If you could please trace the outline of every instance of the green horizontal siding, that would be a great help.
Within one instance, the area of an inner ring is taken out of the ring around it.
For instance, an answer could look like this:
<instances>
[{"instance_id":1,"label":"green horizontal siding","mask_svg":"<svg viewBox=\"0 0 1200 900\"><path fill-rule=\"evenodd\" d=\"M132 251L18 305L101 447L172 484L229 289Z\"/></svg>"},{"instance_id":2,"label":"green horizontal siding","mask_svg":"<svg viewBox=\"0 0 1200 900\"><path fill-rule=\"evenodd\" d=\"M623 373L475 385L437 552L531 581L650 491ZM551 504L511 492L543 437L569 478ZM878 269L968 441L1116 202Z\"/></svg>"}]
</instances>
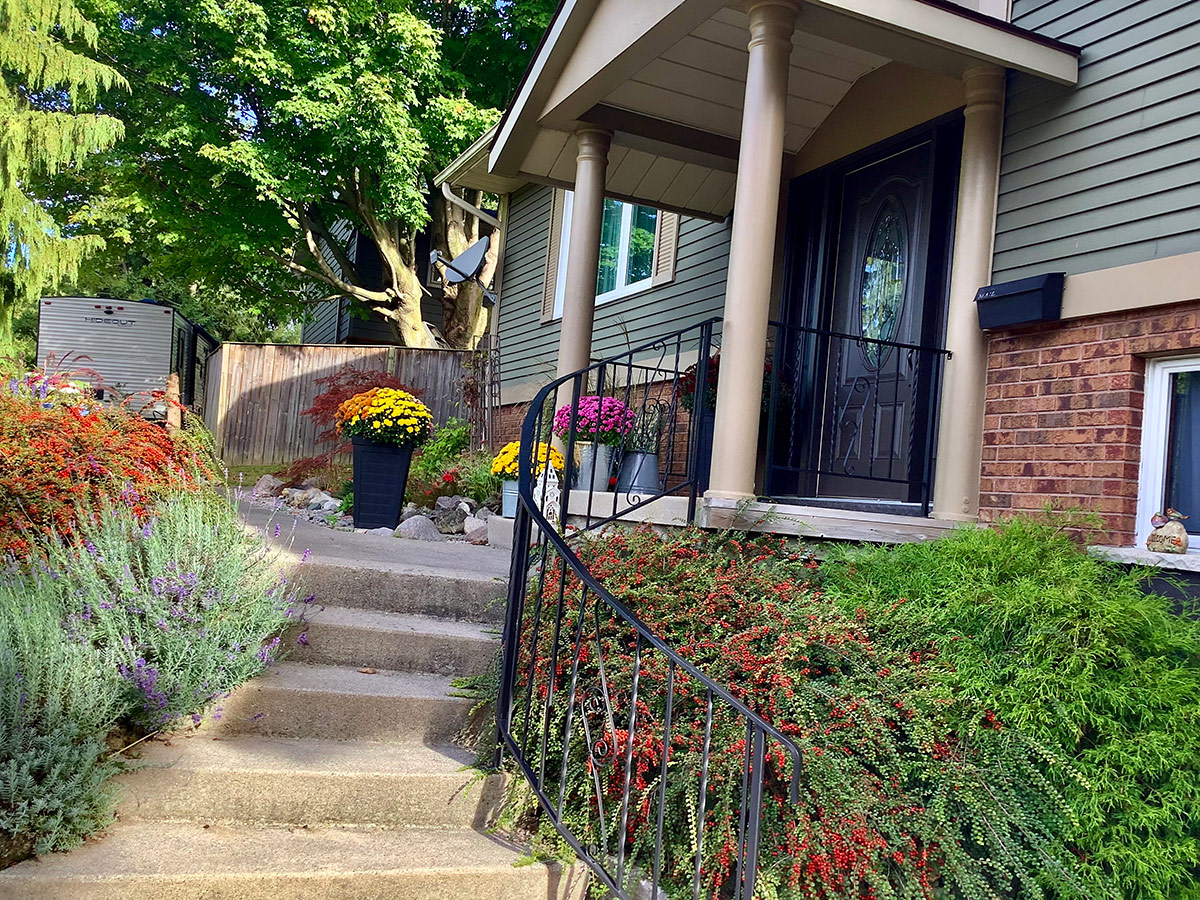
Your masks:
<instances>
[{"instance_id":1,"label":"green horizontal siding","mask_svg":"<svg viewBox=\"0 0 1200 900\"><path fill-rule=\"evenodd\" d=\"M1013 0L1013 23L1082 46L1079 84L1071 89L1024 75L1010 74L1006 112L994 265L994 280L1007 280L1048 271L1083 272L1200 250L1200 0Z\"/></svg>"},{"instance_id":2,"label":"green horizontal siding","mask_svg":"<svg viewBox=\"0 0 1200 900\"><path fill-rule=\"evenodd\" d=\"M722 313L728 260L729 225L685 217L681 220L674 280L667 284L596 307L592 357L596 358L614 355L649 341L662 334L687 327ZM500 368L503 385L545 382L554 376L560 332L560 322L541 323L542 284L545 272L552 188L532 185L511 196L499 312Z\"/></svg>"}]
</instances>

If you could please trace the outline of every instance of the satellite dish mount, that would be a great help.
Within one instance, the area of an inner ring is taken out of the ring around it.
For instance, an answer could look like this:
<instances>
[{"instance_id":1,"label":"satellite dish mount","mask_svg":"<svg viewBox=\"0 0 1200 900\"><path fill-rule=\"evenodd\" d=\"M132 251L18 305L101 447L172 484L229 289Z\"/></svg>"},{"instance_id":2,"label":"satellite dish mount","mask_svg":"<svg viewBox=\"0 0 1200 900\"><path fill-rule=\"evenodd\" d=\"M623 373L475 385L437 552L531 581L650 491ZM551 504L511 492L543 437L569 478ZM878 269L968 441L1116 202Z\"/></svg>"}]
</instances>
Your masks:
<instances>
[{"instance_id":1,"label":"satellite dish mount","mask_svg":"<svg viewBox=\"0 0 1200 900\"><path fill-rule=\"evenodd\" d=\"M490 236L483 236L460 255L452 260L448 260L435 249L430 253L430 263L435 266L440 263L445 269L444 281L448 284L457 284L472 280L480 285L484 296L483 306L488 309L496 304L496 295L479 278L479 273L483 267L490 244Z\"/></svg>"}]
</instances>

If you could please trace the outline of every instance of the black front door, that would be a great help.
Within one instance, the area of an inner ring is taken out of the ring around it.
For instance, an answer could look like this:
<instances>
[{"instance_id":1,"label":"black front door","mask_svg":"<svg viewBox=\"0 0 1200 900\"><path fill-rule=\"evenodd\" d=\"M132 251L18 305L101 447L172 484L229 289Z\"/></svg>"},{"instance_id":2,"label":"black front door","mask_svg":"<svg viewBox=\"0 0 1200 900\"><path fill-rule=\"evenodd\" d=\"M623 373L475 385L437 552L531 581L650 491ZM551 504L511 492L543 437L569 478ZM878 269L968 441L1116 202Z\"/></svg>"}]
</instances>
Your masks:
<instances>
[{"instance_id":1,"label":"black front door","mask_svg":"<svg viewBox=\"0 0 1200 900\"><path fill-rule=\"evenodd\" d=\"M820 501L846 500L922 504L926 500L932 465L933 394L938 374L945 293L945 269L956 158L947 161L935 128L925 133L856 158L793 187L802 202L820 198L820 219L808 208L793 211L803 225L793 230L791 275L784 323L777 329L776 354L780 382L788 385L775 400L788 408L785 415L775 414L769 489Z\"/></svg>"}]
</instances>

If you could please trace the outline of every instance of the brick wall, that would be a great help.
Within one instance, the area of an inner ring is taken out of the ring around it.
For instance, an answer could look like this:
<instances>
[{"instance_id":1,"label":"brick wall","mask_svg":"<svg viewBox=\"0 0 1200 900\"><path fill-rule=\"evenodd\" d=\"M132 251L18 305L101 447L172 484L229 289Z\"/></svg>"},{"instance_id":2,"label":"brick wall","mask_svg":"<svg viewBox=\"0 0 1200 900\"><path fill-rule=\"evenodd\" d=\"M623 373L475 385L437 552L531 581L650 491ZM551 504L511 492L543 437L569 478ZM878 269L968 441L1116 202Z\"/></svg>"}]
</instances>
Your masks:
<instances>
[{"instance_id":1,"label":"brick wall","mask_svg":"<svg viewBox=\"0 0 1200 900\"><path fill-rule=\"evenodd\" d=\"M1200 300L1183 304L1071 320L1060 325L992 333L989 350L980 507L981 521L995 521L1017 513L1040 510L1049 503L1059 508L1079 507L1099 513L1107 533L1099 540L1121 546L1134 541L1145 363L1146 358L1200 349Z\"/></svg>"}]
</instances>

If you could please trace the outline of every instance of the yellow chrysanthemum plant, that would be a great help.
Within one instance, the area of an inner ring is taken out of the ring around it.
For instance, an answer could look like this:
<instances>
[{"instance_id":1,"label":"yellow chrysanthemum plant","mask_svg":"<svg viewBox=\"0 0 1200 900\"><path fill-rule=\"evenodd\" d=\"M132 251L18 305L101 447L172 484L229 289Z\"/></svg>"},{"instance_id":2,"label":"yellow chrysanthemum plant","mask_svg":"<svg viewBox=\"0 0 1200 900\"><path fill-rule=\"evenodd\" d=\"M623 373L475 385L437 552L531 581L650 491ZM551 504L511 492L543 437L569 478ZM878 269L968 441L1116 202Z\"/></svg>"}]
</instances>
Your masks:
<instances>
[{"instance_id":1,"label":"yellow chrysanthemum plant","mask_svg":"<svg viewBox=\"0 0 1200 900\"><path fill-rule=\"evenodd\" d=\"M374 388L355 395L341 404L337 410L336 422L339 432L347 436L367 438L376 442L404 447L417 447L425 443L433 434L433 417L430 409L413 395L404 390L389 388Z\"/></svg>"},{"instance_id":2,"label":"yellow chrysanthemum plant","mask_svg":"<svg viewBox=\"0 0 1200 900\"><path fill-rule=\"evenodd\" d=\"M512 441L504 446L495 456L491 468L491 473L505 480L517 480L519 471L520 441ZM539 442L537 449L537 465L534 477L542 475L547 463L561 474L565 464L564 456L549 443Z\"/></svg>"}]
</instances>

